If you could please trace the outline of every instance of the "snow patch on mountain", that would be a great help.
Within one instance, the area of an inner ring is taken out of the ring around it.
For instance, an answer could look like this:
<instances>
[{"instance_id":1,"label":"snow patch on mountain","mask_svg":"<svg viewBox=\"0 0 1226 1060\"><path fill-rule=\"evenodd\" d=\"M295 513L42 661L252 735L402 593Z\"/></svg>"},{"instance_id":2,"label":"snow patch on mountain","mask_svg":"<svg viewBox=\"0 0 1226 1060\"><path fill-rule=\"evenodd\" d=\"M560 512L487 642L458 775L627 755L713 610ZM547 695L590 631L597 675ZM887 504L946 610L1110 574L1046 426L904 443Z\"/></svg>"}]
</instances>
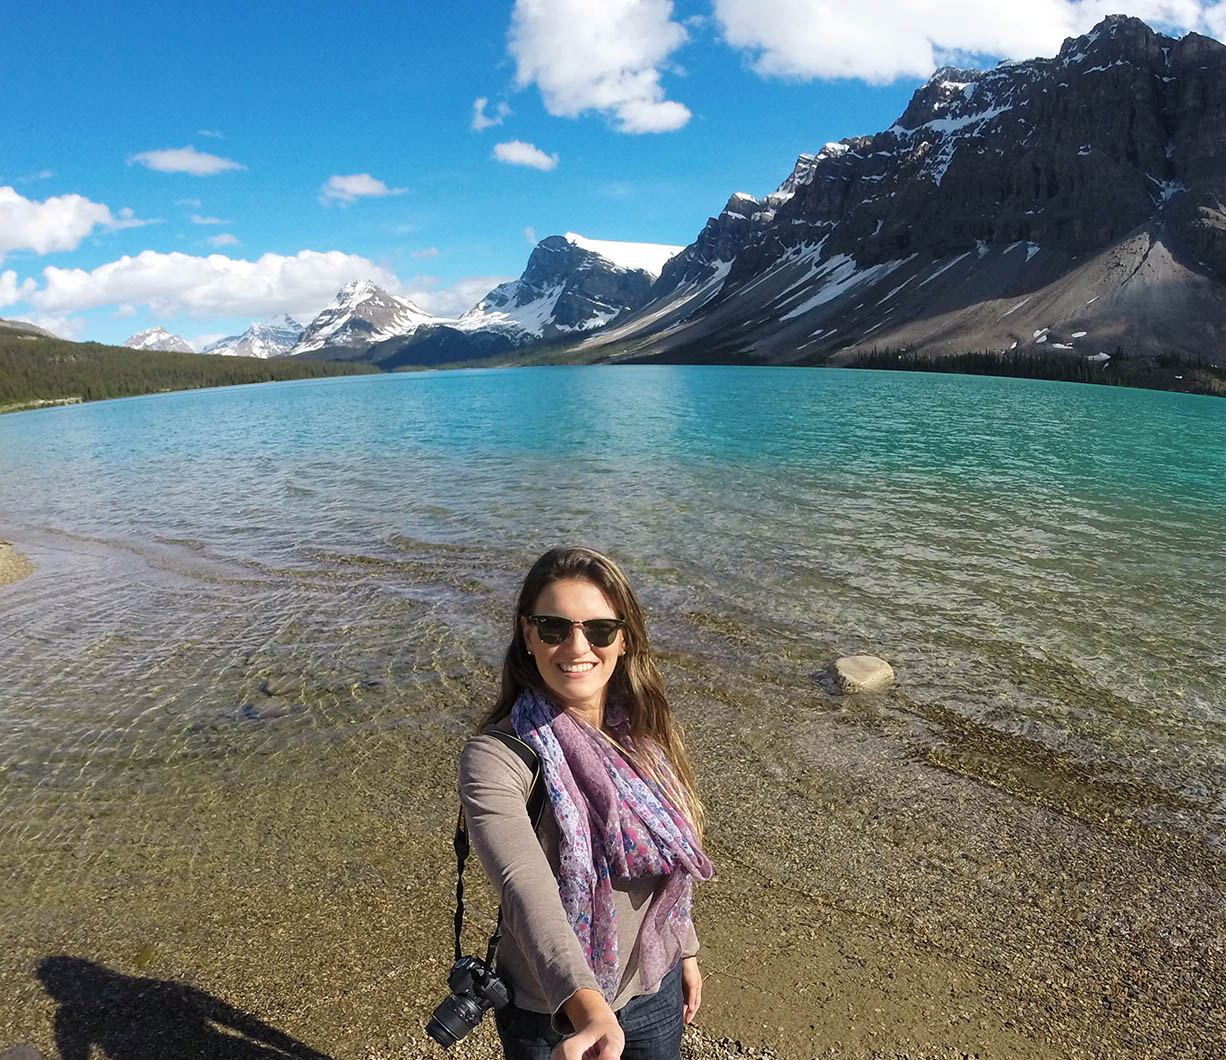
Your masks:
<instances>
[{"instance_id":1,"label":"snow patch on mountain","mask_svg":"<svg viewBox=\"0 0 1226 1060\"><path fill-rule=\"evenodd\" d=\"M610 241L589 239L576 233L569 232L563 237L569 242L581 248L598 254L619 267L648 273L654 279L658 277L667 261L681 251L684 247L658 244Z\"/></svg>"}]
</instances>

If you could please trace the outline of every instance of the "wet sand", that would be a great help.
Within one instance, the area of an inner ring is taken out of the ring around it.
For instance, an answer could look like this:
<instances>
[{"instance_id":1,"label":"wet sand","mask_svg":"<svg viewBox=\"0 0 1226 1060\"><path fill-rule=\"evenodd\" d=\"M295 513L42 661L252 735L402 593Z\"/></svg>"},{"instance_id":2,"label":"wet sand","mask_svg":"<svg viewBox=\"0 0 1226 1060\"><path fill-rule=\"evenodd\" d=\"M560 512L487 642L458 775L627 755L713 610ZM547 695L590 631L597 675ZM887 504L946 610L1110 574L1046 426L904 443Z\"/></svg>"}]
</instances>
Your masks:
<instances>
[{"instance_id":1,"label":"wet sand","mask_svg":"<svg viewBox=\"0 0 1226 1060\"><path fill-rule=\"evenodd\" d=\"M32 567L26 558L6 542L0 540L0 586L22 579L31 573Z\"/></svg>"},{"instance_id":2,"label":"wet sand","mask_svg":"<svg viewBox=\"0 0 1226 1060\"><path fill-rule=\"evenodd\" d=\"M698 891L696 910L706 982L702 1012L686 1040L687 1057L1007 1058L1210 1057L1226 1046L1223 864L1205 843L1148 832L1135 818L1065 789L1034 790L975 759L971 740L937 758L903 754L882 735L889 700L814 696L800 708L781 699L734 728L735 696L680 659L665 659L666 674L693 753L710 813L709 848L718 876ZM56 1019L63 1043L92 1041L113 1057L218 1053L239 1037L254 1060L261 1040L293 1054L381 1060L442 1056L421 1028L445 993L454 895L455 762L474 704L488 701L493 675L441 672L434 697L387 688L352 694L382 698L388 722L358 727L325 757L311 743L287 741L259 768L239 771L208 755L174 762L175 790L138 782L29 792L43 809L0 826L0 1050L24 1042L56 1057ZM468 951L482 949L496 909L479 869L467 873ZM451 1052L472 1060L500 1055L489 1020ZM302 715L257 724L300 725Z\"/></svg>"}]
</instances>

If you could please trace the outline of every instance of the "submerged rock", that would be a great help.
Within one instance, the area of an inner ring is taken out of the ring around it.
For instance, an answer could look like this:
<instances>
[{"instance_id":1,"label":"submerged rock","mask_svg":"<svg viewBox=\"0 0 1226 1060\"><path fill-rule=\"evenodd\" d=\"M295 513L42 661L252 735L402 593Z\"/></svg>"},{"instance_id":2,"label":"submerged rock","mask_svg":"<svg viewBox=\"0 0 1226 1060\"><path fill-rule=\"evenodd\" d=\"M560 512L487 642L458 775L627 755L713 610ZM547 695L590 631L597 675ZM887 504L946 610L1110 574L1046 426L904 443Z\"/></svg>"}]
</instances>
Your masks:
<instances>
[{"instance_id":1,"label":"submerged rock","mask_svg":"<svg viewBox=\"0 0 1226 1060\"><path fill-rule=\"evenodd\" d=\"M889 686L895 679L893 668L885 661L873 655L856 655L838 658L831 666L831 675L840 691L846 694L852 693L876 691Z\"/></svg>"},{"instance_id":2,"label":"submerged rock","mask_svg":"<svg viewBox=\"0 0 1226 1060\"><path fill-rule=\"evenodd\" d=\"M263 681L259 690L269 697L295 696L301 695L305 687L305 683L302 677L295 675L287 675L283 674L271 677Z\"/></svg>"},{"instance_id":3,"label":"submerged rock","mask_svg":"<svg viewBox=\"0 0 1226 1060\"><path fill-rule=\"evenodd\" d=\"M282 717L286 716L301 708L301 704L295 704L283 698L277 697L266 697L245 703L241 709L243 717L255 720L263 720Z\"/></svg>"}]
</instances>

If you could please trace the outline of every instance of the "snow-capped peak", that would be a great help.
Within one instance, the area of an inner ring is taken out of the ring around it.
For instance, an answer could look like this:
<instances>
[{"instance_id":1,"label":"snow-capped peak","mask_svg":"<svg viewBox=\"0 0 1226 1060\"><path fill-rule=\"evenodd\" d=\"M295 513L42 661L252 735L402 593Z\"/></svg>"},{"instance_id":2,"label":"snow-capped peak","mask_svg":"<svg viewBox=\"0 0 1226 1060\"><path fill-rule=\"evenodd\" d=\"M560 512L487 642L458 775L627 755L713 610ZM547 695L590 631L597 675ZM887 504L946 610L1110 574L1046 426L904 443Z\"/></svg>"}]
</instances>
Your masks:
<instances>
[{"instance_id":1,"label":"snow-capped peak","mask_svg":"<svg viewBox=\"0 0 1226 1060\"><path fill-rule=\"evenodd\" d=\"M336 297L335 302L345 301L355 303L382 291L370 278L352 280L345 284Z\"/></svg>"},{"instance_id":2,"label":"snow-capped peak","mask_svg":"<svg viewBox=\"0 0 1226 1060\"><path fill-rule=\"evenodd\" d=\"M178 335L169 332L161 326L156 326L134 334L124 341L123 346L129 348L144 350L153 350L190 353L195 352L191 346Z\"/></svg>"},{"instance_id":3,"label":"snow-capped peak","mask_svg":"<svg viewBox=\"0 0 1226 1060\"><path fill-rule=\"evenodd\" d=\"M685 248L678 246L644 243L622 242L590 239L569 231L564 237L570 243L582 249L598 254L618 267L645 272L654 279L658 277L665 263Z\"/></svg>"},{"instance_id":4,"label":"snow-capped peak","mask_svg":"<svg viewBox=\"0 0 1226 1060\"><path fill-rule=\"evenodd\" d=\"M265 322L253 321L242 335L226 337L205 347L202 352L223 355L269 358L285 356L301 337L303 326L286 314L281 314Z\"/></svg>"},{"instance_id":5,"label":"snow-capped peak","mask_svg":"<svg viewBox=\"0 0 1226 1060\"><path fill-rule=\"evenodd\" d=\"M291 352L292 356L311 353L324 348L367 348L376 343L392 338L409 336L423 325L439 323L443 320L430 314L411 302L392 295L368 278L348 282L328 306L310 323Z\"/></svg>"}]
</instances>

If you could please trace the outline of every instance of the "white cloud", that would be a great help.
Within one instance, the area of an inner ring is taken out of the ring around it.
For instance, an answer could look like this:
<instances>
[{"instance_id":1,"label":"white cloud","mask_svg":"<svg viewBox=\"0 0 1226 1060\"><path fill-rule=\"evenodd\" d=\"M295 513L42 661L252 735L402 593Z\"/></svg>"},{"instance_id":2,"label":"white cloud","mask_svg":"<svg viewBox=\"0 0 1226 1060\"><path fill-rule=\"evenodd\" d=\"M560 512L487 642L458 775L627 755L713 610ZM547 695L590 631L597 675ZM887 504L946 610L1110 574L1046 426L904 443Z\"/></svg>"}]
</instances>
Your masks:
<instances>
[{"instance_id":1,"label":"white cloud","mask_svg":"<svg viewBox=\"0 0 1226 1060\"><path fill-rule=\"evenodd\" d=\"M534 226L527 226L523 229L523 233L530 244L534 246L538 241L536 232Z\"/></svg>"},{"instance_id":2,"label":"white cloud","mask_svg":"<svg viewBox=\"0 0 1226 1060\"><path fill-rule=\"evenodd\" d=\"M517 64L516 80L521 87L536 83L548 112L556 116L576 117L590 110L610 115L619 131L634 133L673 131L686 124L692 114L683 104L667 100L660 79L670 55L688 39L685 27L672 20L672 0L603 0L595 4L588 0L516 0L509 32L509 49Z\"/></svg>"},{"instance_id":3,"label":"white cloud","mask_svg":"<svg viewBox=\"0 0 1226 1060\"><path fill-rule=\"evenodd\" d=\"M439 316L451 318L457 317L481 300L495 287L513 278L509 276L493 276L465 278L445 288L436 288L437 279L427 276L417 276L402 284L396 293L412 301L426 311Z\"/></svg>"},{"instance_id":4,"label":"white cloud","mask_svg":"<svg viewBox=\"0 0 1226 1060\"><path fill-rule=\"evenodd\" d=\"M326 204L332 201L339 201L343 203L351 203L362 197L383 197L404 194L408 188L389 188L383 181L373 177L368 172L346 176L338 175L330 176L327 182L321 187L319 202Z\"/></svg>"},{"instance_id":5,"label":"white cloud","mask_svg":"<svg viewBox=\"0 0 1226 1060\"><path fill-rule=\"evenodd\" d=\"M420 249L412 252L411 256L416 259L425 259L438 257L439 251L435 245L429 247Z\"/></svg>"},{"instance_id":6,"label":"white cloud","mask_svg":"<svg viewBox=\"0 0 1226 1060\"><path fill-rule=\"evenodd\" d=\"M198 151L190 145L182 148L145 151L131 156L128 160L128 164L141 164L152 170L168 173L181 172L199 176L211 175L225 171L246 169L246 166L229 159L208 153Z\"/></svg>"},{"instance_id":7,"label":"white cloud","mask_svg":"<svg viewBox=\"0 0 1226 1060\"><path fill-rule=\"evenodd\" d=\"M175 205L196 209L200 209L203 206L201 200L197 198L186 198L182 199L176 200Z\"/></svg>"},{"instance_id":8,"label":"white cloud","mask_svg":"<svg viewBox=\"0 0 1226 1060\"><path fill-rule=\"evenodd\" d=\"M196 134L211 138L224 139L225 137L221 131L209 129L199 129Z\"/></svg>"},{"instance_id":9,"label":"white cloud","mask_svg":"<svg viewBox=\"0 0 1226 1060\"><path fill-rule=\"evenodd\" d=\"M6 306L26 299L36 286L35 282L31 279L27 278L19 284L15 270L7 270L0 274L0 306Z\"/></svg>"},{"instance_id":10,"label":"white cloud","mask_svg":"<svg viewBox=\"0 0 1226 1060\"><path fill-rule=\"evenodd\" d=\"M484 112L489 100L485 97L479 97L474 101L471 128L475 131L482 131L488 128L501 125L506 118L512 114L512 110L504 100L498 102L492 115L488 115Z\"/></svg>"},{"instance_id":11,"label":"white cloud","mask_svg":"<svg viewBox=\"0 0 1226 1060\"><path fill-rule=\"evenodd\" d=\"M554 169L558 166L558 154L549 155L532 144L523 141L516 140L495 144L492 157L504 163L534 168L546 171Z\"/></svg>"},{"instance_id":12,"label":"white cloud","mask_svg":"<svg viewBox=\"0 0 1226 1060\"><path fill-rule=\"evenodd\" d=\"M220 248L226 246L238 245L239 241L237 237L229 233L222 233L209 238L208 242L215 248Z\"/></svg>"},{"instance_id":13,"label":"white cloud","mask_svg":"<svg viewBox=\"0 0 1226 1060\"><path fill-rule=\"evenodd\" d=\"M138 218L130 207L122 207L105 226L108 231L117 231L125 229L143 227L149 225L162 223L161 218L144 219Z\"/></svg>"},{"instance_id":14,"label":"white cloud","mask_svg":"<svg viewBox=\"0 0 1226 1060\"><path fill-rule=\"evenodd\" d=\"M16 178L15 183L30 183L48 179L55 176L55 171L50 169L44 169L35 173Z\"/></svg>"},{"instance_id":15,"label":"white cloud","mask_svg":"<svg viewBox=\"0 0 1226 1060\"><path fill-rule=\"evenodd\" d=\"M197 214L193 214L190 219L191 223L198 225L225 225L230 223L230 221L210 216L204 216Z\"/></svg>"},{"instance_id":16,"label":"white cloud","mask_svg":"<svg viewBox=\"0 0 1226 1060\"><path fill-rule=\"evenodd\" d=\"M27 199L10 186L2 186L0 190L0 261L12 250L30 250L39 254L74 250L97 226L113 230L146 223L134 218L130 210L122 210L114 216L108 207L76 194L52 197L42 201Z\"/></svg>"},{"instance_id":17,"label":"white cloud","mask_svg":"<svg viewBox=\"0 0 1226 1060\"><path fill-rule=\"evenodd\" d=\"M1020 59L1055 54L1066 37L1082 35L1120 6L1117 0L1033 0L1026 4L984 4L976 0L955 0L918 4L905 0L861 0L856 4L832 5L824 0L714 0L714 11L727 43L750 54L756 73L788 79L853 78L885 84L903 77L927 77L939 64L981 56ZM1185 29L1208 23L1219 14L1226 25L1226 4L1205 5L1196 0L1132 0L1128 12L1154 25Z\"/></svg>"},{"instance_id":18,"label":"white cloud","mask_svg":"<svg viewBox=\"0 0 1226 1060\"><path fill-rule=\"evenodd\" d=\"M209 332L189 338L184 339L195 351L200 352L207 346L221 339L229 337L229 334L225 332Z\"/></svg>"},{"instance_id":19,"label":"white cloud","mask_svg":"<svg viewBox=\"0 0 1226 1060\"><path fill-rule=\"evenodd\" d=\"M293 256L266 254L253 262L215 254L204 257L147 250L134 257L127 256L91 270L50 267L43 269L44 286L28 295L27 301L46 314L73 313L101 306L146 306L155 318L165 319L183 314L195 318L246 316L262 318L286 311L298 319L314 317L350 279L369 277L389 290L397 286L396 276L368 259L336 251L320 252L305 250Z\"/></svg>"}]
</instances>

